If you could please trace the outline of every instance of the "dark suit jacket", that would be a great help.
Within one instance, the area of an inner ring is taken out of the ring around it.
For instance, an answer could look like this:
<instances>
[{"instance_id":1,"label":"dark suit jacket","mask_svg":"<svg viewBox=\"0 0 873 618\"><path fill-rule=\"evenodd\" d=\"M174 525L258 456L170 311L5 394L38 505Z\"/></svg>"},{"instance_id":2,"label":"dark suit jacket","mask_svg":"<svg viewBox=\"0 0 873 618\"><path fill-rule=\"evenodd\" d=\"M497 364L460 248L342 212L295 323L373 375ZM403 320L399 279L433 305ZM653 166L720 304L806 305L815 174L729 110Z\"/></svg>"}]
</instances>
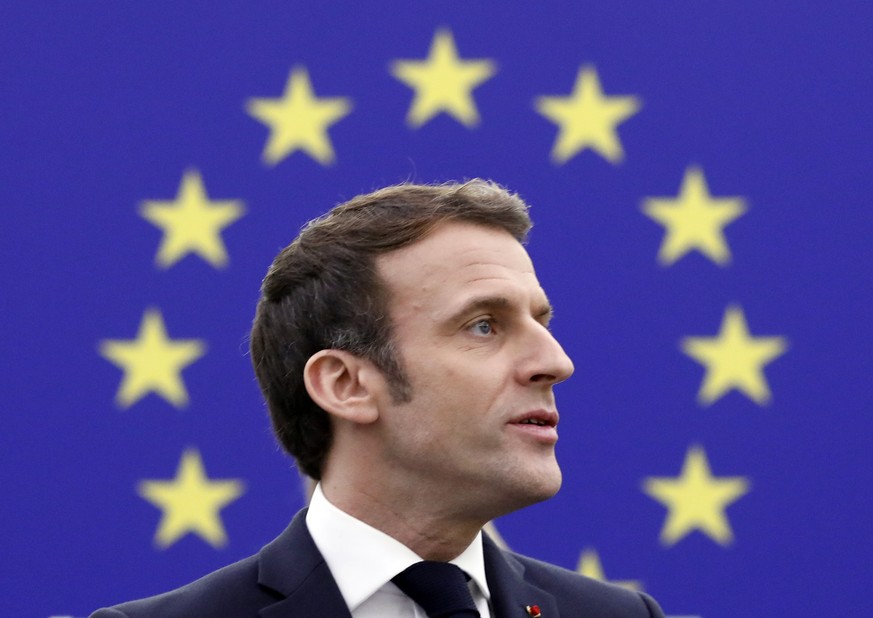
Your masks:
<instances>
[{"instance_id":1,"label":"dark suit jacket","mask_svg":"<svg viewBox=\"0 0 873 618\"><path fill-rule=\"evenodd\" d=\"M324 560L314 543L305 525L305 509L297 514L284 532L255 555L221 569L179 589L149 598L130 602L95 612L90 618L260 617L265 618L350 618L350 613ZM587 578L567 570L500 549L486 535L484 543L485 566L493 610L497 618L528 618L527 605L538 605L543 618L664 618L660 608L647 596Z\"/></svg>"}]
</instances>

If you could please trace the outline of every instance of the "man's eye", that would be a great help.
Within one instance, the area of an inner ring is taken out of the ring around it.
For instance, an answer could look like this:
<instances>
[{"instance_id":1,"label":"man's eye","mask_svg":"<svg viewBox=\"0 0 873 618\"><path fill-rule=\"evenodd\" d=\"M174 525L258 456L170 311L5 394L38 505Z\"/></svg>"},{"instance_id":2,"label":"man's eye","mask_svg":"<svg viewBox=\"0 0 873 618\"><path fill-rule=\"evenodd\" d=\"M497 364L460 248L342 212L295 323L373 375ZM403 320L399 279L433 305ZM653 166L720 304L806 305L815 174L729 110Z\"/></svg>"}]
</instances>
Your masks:
<instances>
[{"instance_id":1,"label":"man's eye","mask_svg":"<svg viewBox=\"0 0 873 618\"><path fill-rule=\"evenodd\" d=\"M472 324L470 328L475 334L480 335L489 335L493 333L493 327L491 319L481 319Z\"/></svg>"}]
</instances>

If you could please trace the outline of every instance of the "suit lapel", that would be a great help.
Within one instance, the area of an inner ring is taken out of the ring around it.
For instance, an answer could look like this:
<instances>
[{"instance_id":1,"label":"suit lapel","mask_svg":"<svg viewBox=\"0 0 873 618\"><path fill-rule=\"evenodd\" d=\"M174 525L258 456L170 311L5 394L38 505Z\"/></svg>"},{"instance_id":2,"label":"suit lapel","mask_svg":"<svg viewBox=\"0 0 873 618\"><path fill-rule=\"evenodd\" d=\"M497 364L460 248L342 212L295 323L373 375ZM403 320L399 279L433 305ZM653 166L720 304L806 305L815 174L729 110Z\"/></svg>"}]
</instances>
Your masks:
<instances>
[{"instance_id":1,"label":"suit lapel","mask_svg":"<svg viewBox=\"0 0 873 618\"><path fill-rule=\"evenodd\" d=\"M258 615L264 618L284 618L322 616L341 618L351 618L345 602L323 558L314 543L305 524L306 508L298 513L284 532L260 551L258 555L258 583L276 594L277 602L263 608Z\"/></svg>"},{"instance_id":2,"label":"suit lapel","mask_svg":"<svg viewBox=\"0 0 873 618\"><path fill-rule=\"evenodd\" d=\"M487 535L483 533L485 568L495 618L530 618L526 607L535 605L539 607L542 618L560 618L555 598L550 593L527 582L524 578L524 566L509 553L501 550Z\"/></svg>"},{"instance_id":3,"label":"suit lapel","mask_svg":"<svg viewBox=\"0 0 873 618\"><path fill-rule=\"evenodd\" d=\"M305 523L306 508L297 514L283 533L258 553L258 583L275 594L277 601L258 612L262 618L298 618L316 616L329 616L333 618L352 618L333 577L310 535ZM538 605L543 618L560 618L555 599L550 593L527 582L524 578L524 566L509 553L501 551L487 535L483 535L485 568L495 618L529 618L526 606Z\"/></svg>"}]
</instances>

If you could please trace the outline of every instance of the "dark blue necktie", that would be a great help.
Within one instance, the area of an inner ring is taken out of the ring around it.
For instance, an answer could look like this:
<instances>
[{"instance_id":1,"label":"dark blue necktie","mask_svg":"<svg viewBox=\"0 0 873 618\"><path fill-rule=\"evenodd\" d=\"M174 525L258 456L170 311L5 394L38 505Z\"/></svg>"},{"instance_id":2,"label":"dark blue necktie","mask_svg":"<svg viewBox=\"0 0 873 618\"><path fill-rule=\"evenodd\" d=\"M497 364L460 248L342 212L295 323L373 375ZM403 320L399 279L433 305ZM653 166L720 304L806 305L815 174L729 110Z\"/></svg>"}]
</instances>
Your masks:
<instances>
[{"instance_id":1,"label":"dark blue necktie","mask_svg":"<svg viewBox=\"0 0 873 618\"><path fill-rule=\"evenodd\" d=\"M468 576L458 567L450 563L434 561L422 561L411 566L396 576L392 580L402 591L424 609L429 618L471 618L480 616L467 585Z\"/></svg>"}]
</instances>

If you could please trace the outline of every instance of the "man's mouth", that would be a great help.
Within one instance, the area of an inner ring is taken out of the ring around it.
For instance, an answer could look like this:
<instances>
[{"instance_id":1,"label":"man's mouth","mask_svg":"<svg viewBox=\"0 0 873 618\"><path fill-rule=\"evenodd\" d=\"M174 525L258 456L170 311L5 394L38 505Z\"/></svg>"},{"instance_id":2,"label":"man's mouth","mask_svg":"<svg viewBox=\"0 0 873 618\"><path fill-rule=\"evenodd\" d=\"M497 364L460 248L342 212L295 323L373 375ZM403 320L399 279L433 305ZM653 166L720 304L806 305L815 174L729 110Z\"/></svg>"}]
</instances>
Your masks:
<instances>
[{"instance_id":1,"label":"man's mouth","mask_svg":"<svg viewBox=\"0 0 873 618\"><path fill-rule=\"evenodd\" d=\"M558 425L559 416L556 411L541 410L526 412L517 416L510 421L513 424L521 424L541 426L546 426L554 428Z\"/></svg>"},{"instance_id":2,"label":"man's mouth","mask_svg":"<svg viewBox=\"0 0 873 618\"><path fill-rule=\"evenodd\" d=\"M520 415L510 422L510 425L515 427L528 437L542 443L553 444L557 441L558 437L556 429L558 422L558 416L557 412L542 410L537 410Z\"/></svg>"}]
</instances>

